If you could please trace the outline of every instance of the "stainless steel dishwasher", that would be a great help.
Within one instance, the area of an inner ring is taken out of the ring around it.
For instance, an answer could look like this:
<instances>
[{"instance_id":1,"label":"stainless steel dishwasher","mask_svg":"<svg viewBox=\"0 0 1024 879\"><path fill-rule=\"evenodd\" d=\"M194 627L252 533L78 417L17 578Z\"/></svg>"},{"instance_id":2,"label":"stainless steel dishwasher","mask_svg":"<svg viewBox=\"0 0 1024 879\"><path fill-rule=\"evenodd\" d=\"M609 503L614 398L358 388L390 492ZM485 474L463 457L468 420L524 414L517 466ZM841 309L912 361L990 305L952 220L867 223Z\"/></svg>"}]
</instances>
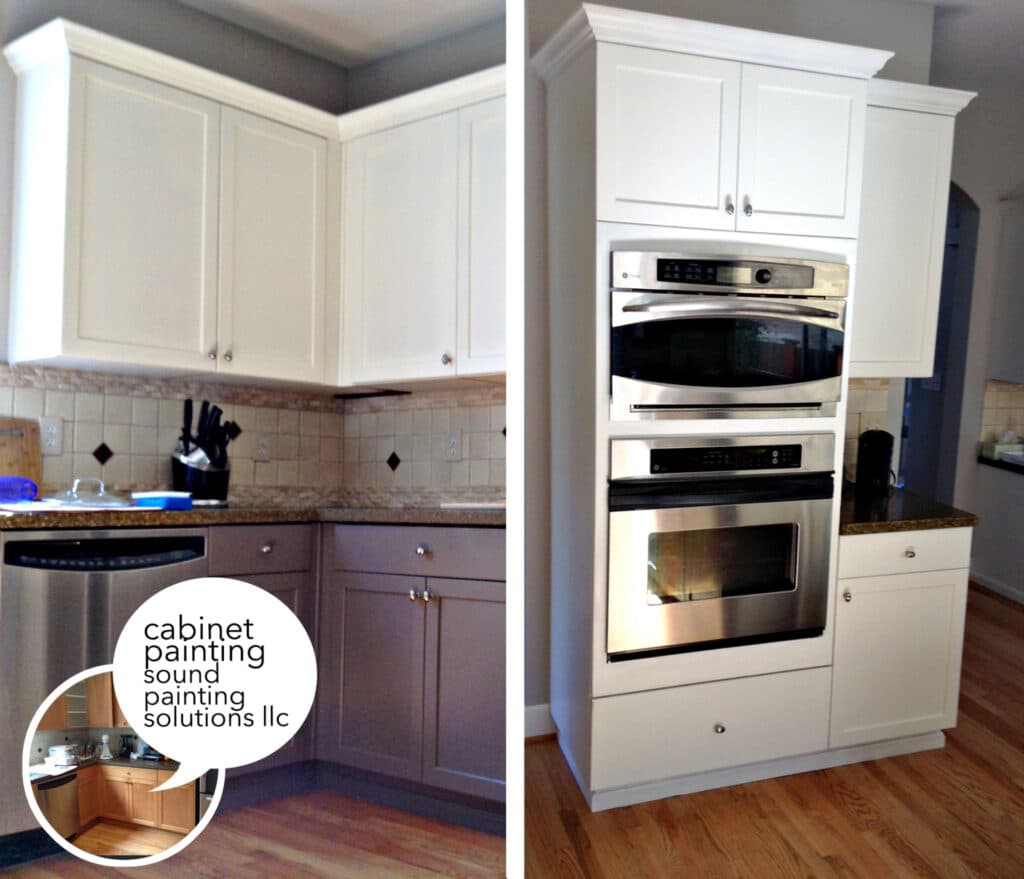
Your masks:
<instances>
[{"instance_id":1,"label":"stainless steel dishwasher","mask_svg":"<svg viewBox=\"0 0 1024 879\"><path fill-rule=\"evenodd\" d=\"M149 597L169 585L208 574L207 528L169 529L147 529L7 532L0 536L0 671L0 835L30 828L35 825L21 790L21 748L29 723L44 698L65 679L89 667L111 662L118 636L130 615Z\"/></svg>"},{"instance_id":2,"label":"stainless steel dishwasher","mask_svg":"<svg viewBox=\"0 0 1024 879\"><path fill-rule=\"evenodd\" d=\"M71 772L49 781L39 782L36 786L36 797L41 811L55 831L61 836L68 840L80 830L77 773Z\"/></svg>"}]
</instances>

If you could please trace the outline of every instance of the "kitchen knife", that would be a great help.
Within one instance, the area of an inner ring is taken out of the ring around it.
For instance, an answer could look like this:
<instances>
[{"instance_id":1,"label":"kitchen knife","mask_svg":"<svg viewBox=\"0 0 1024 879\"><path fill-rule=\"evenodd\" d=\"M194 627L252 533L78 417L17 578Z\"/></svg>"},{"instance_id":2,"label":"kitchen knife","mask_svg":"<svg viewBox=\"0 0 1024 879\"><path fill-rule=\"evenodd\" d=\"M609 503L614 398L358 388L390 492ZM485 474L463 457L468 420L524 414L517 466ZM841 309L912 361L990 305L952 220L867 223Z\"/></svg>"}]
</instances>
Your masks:
<instances>
[{"instance_id":1,"label":"kitchen knife","mask_svg":"<svg viewBox=\"0 0 1024 879\"><path fill-rule=\"evenodd\" d=\"M208 422L209 410L210 405L208 400L203 400L200 407L196 429L195 439L196 443L202 445L205 441Z\"/></svg>"},{"instance_id":2,"label":"kitchen knife","mask_svg":"<svg viewBox=\"0 0 1024 879\"><path fill-rule=\"evenodd\" d=\"M181 439L183 446L183 454L188 455L190 448L191 434L191 430L193 418L193 400L190 398L185 400L184 404L183 421L183 427Z\"/></svg>"}]
</instances>

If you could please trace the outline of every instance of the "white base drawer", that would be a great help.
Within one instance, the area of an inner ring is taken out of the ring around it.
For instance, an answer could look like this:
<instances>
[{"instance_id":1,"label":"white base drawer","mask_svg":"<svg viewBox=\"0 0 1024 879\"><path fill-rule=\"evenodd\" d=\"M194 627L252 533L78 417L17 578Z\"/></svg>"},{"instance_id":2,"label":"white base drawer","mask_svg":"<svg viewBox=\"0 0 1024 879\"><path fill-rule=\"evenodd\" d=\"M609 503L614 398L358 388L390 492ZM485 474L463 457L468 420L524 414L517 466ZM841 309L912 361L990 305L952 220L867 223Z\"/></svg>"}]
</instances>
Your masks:
<instances>
[{"instance_id":1,"label":"white base drawer","mask_svg":"<svg viewBox=\"0 0 1024 879\"><path fill-rule=\"evenodd\" d=\"M956 528L891 532L878 534L841 536L839 542L838 575L839 579L918 572L969 568L972 528Z\"/></svg>"},{"instance_id":2,"label":"white base drawer","mask_svg":"<svg viewBox=\"0 0 1024 879\"><path fill-rule=\"evenodd\" d=\"M828 749L831 667L826 667L602 698L594 701L591 787L595 791Z\"/></svg>"}]
</instances>

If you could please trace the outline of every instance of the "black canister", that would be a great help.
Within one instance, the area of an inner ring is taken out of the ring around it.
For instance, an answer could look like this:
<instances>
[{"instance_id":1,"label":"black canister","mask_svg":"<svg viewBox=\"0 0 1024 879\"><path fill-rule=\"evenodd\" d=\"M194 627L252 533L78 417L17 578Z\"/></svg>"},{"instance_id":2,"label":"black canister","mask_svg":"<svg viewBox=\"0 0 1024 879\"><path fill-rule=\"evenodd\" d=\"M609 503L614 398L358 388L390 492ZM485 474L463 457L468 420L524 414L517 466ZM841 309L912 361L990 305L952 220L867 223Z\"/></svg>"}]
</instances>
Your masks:
<instances>
[{"instance_id":1,"label":"black canister","mask_svg":"<svg viewBox=\"0 0 1024 879\"><path fill-rule=\"evenodd\" d=\"M867 430L859 436L855 484L858 494L880 496L887 495L889 490L894 440L893 435L883 430Z\"/></svg>"}]
</instances>

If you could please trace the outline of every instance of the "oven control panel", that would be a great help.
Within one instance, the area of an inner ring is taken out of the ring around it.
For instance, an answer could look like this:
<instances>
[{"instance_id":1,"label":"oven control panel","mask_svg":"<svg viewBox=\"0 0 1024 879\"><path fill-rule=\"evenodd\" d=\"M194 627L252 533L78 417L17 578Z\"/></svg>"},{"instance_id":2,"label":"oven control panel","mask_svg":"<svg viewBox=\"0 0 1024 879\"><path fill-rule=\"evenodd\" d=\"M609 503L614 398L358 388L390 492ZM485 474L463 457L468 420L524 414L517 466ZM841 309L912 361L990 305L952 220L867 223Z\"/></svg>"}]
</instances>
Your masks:
<instances>
[{"instance_id":1,"label":"oven control panel","mask_svg":"<svg viewBox=\"0 0 1024 879\"><path fill-rule=\"evenodd\" d=\"M681 448L654 448L650 450L650 473L654 475L749 471L762 471L796 469L801 468L803 447L799 444L754 445Z\"/></svg>"}]
</instances>

